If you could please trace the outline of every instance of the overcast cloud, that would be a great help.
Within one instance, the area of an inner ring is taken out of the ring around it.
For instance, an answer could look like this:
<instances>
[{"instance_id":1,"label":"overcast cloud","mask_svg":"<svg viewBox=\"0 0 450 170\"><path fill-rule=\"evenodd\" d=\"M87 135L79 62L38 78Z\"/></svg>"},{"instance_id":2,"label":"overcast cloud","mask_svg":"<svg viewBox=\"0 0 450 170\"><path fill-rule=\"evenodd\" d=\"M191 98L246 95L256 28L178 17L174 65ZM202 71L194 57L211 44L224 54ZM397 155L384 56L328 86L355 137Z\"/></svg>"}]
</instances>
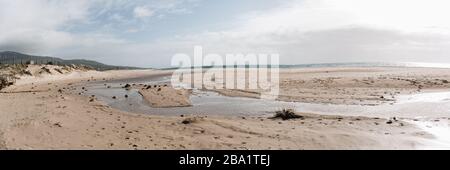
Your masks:
<instances>
[{"instance_id":1,"label":"overcast cloud","mask_svg":"<svg viewBox=\"0 0 450 170\"><path fill-rule=\"evenodd\" d=\"M170 66L170 60L173 55L181 52L192 54L194 45L203 45L205 52L220 53L279 53L283 64L292 64L342 62L363 62L367 61L382 62L388 61L397 62L450 62L450 22L448 22L450 3L444 0L282 0L213 1L191 0L76 0L0 0L0 51L15 51L39 55L51 55L66 58L80 58L91 59L110 64L150 67L163 67Z\"/></svg>"}]
</instances>

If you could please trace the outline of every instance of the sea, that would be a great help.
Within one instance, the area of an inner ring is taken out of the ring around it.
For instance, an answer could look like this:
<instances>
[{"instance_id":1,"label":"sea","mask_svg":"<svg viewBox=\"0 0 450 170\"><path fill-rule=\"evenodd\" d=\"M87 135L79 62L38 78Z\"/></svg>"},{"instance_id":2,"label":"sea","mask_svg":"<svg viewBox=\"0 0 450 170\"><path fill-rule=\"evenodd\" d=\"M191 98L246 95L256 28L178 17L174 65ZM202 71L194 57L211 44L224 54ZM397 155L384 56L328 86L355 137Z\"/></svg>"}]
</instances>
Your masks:
<instances>
[{"instance_id":1,"label":"sea","mask_svg":"<svg viewBox=\"0 0 450 170\"><path fill-rule=\"evenodd\" d=\"M425 68L450 68L450 63L438 63L418 62L345 62L341 63L328 63L306 64L294 64L292 65L282 64L277 67L281 68L315 68L338 67L402 67ZM236 65L233 67L240 68L255 68L260 67L262 66L250 65ZM159 68L162 70L168 70L181 69L178 67L169 67L165 68ZM201 68L220 68L220 66L204 66ZM190 67L193 68L200 68L198 67ZM270 67L275 67L273 66L267 66ZM222 66L225 67L229 67L227 66ZM187 68L182 68L185 69L189 69Z\"/></svg>"}]
</instances>

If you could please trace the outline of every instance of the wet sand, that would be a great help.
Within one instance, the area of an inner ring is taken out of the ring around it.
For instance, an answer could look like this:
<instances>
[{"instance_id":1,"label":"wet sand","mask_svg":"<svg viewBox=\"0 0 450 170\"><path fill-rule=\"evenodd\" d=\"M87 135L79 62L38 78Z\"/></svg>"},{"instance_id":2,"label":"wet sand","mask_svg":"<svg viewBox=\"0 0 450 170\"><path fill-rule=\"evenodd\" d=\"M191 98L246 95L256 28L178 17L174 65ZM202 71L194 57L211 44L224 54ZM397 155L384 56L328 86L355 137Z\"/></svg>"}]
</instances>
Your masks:
<instances>
[{"instance_id":1,"label":"wet sand","mask_svg":"<svg viewBox=\"0 0 450 170\"><path fill-rule=\"evenodd\" d=\"M393 119L374 117L369 115L351 116L341 116L323 115L308 113L298 113L303 118L284 121L277 119L269 119L270 116L261 115L249 116L230 116L210 115L206 113L190 114L174 116L165 116L125 112L113 108L95 96L82 95L90 90L86 83L96 82L107 83L115 79L133 76L137 77L161 74L167 74L167 72L146 70L148 71L121 71L107 72L83 71L48 77L29 77L18 81L16 85L2 90L0 97L1 116L0 121L0 147L4 149L416 149L433 148L437 138L435 134L428 132L414 123L414 121L438 121L443 124L448 123L448 118L444 117L427 120L423 118L416 120L409 118L397 118ZM418 75L412 75L410 70L388 70L395 79L400 75L404 77L416 77L413 81L420 80L420 86L431 79ZM377 92L382 89L383 93L389 89L398 89L388 84L386 89L381 88L388 83L388 80L381 84L371 85L364 90L359 91L349 90L344 91L362 92L361 96ZM411 83L398 85L402 94L410 90L417 91L419 86ZM286 82L282 84L282 88L292 87L294 91L308 87ZM305 78L301 74L295 73L285 75L293 80ZM335 90L345 87L340 83L329 83L329 87L334 87L333 92L343 90ZM447 76L447 70L427 69L432 72L439 72L444 80ZM364 79L368 75L359 70L355 73L355 79ZM438 89L447 88L446 84L438 84L425 87ZM312 74L328 74L333 71L323 71L311 70ZM294 98L301 99L301 93L290 92ZM317 94L323 94L322 90L328 88L320 87L315 88ZM343 75L343 70L337 70L332 75L339 76ZM347 86L350 90L366 83ZM361 101L358 96L353 101ZM340 98L332 101L345 101ZM356 104L368 104L364 101ZM312 83L321 81L315 81L311 78Z\"/></svg>"},{"instance_id":2,"label":"wet sand","mask_svg":"<svg viewBox=\"0 0 450 170\"><path fill-rule=\"evenodd\" d=\"M187 107L192 106L190 99L191 91L192 90L179 89L175 89L171 87L170 87L166 84L162 85L146 85L136 87L134 86L130 87L139 89L138 92L142 95L146 102L146 103L150 104L151 107L161 108L180 107Z\"/></svg>"}]
</instances>

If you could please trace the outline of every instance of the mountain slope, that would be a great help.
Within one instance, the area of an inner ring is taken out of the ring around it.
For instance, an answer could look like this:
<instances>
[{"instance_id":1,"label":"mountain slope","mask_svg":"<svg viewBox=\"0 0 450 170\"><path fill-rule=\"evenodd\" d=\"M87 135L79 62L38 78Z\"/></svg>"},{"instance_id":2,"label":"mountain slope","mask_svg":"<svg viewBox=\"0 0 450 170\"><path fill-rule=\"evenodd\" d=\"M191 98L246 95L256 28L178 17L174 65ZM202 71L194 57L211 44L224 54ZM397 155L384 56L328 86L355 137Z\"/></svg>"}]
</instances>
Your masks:
<instances>
[{"instance_id":1,"label":"mountain slope","mask_svg":"<svg viewBox=\"0 0 450 170\"><path fill-rule=\"evenodd\" d=\"M19 53L17 52L7 51L3 51L5 52L0 52L0 64L28 64L32 63L37 64L42 64L65 65L82 65L86 66L91 67L97 70L103 70L126 69L137 69L139 68L133 67L116 66L108 65L104 64L96 61L80 59L66 60L59 58L55 57L43 56L37 56Z\"/></svg>"}]
</instances>

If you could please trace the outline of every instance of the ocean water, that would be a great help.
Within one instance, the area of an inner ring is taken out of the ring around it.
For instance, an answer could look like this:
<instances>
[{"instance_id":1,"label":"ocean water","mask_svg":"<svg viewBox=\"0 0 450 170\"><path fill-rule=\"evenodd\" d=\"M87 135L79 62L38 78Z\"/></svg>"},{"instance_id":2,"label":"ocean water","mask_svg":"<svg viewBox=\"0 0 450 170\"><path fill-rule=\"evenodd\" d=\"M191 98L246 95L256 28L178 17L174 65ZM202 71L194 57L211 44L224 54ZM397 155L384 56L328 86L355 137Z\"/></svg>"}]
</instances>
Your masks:
<instances>
[{"instance_id":1,"label":"ocean water","mask_svg":"<svg viewBox=\"0 0 450 170\"><path fill-rule=\"evenodd\" d=\"M330 67L413 67L434 68L450 68L450 63L435 63L415 62L356 62L354 63L330 63L312 64L308 64L288 65L280 65L280 68L311 68Z\"/></svg>"},{"instance_id":2,"label":"ocean water","mask_svg":"<svg viewBox=\"0 0 450 170\"><path fill-rule=\"evenodd\" d=\"M315 68L336 67L409 67L430 68L450 68L450 63L437 63L415 62L347 62L345 63L329 63L307 64L284 65L283 64L279 65L279 68ZM234 67L241 68L245 68L243 67L252 68L256 68L259 66L251 65L240 65ZM175 68L171 67L173 68L161 68L161 70L172 70L177 69L179 68ZM203 68L207 69L208 68L214 68L210 66L204 66ZM199 68L197 67L192 67L195 68Z\"/></svg>"}]
</instances>

